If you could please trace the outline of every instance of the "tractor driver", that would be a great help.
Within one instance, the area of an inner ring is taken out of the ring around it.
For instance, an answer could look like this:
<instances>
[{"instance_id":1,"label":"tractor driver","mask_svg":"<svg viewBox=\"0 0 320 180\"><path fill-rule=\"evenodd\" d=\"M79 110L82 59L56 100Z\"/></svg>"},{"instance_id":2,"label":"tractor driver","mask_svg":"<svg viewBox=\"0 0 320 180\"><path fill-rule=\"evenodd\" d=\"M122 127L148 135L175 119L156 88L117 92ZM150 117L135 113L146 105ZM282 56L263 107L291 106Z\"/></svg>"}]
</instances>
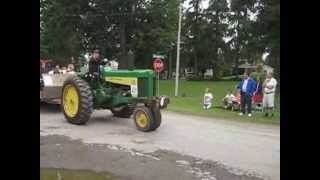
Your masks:
<instances>
[{"instance_id":1,"label":"tractor driver","mask_svg":"<svg viewBox=\"0 0 320 180\"><path fill-rule=\"evenodd\" d=\"M100 75L100 65L104 65L106 62L101 60L101 59L100 55L99 50L95 49L94 51L93 49L92 55L89 62L89 73L91 77L92 75L94 79L99 79Z\"/></svg>"}]
</instances>

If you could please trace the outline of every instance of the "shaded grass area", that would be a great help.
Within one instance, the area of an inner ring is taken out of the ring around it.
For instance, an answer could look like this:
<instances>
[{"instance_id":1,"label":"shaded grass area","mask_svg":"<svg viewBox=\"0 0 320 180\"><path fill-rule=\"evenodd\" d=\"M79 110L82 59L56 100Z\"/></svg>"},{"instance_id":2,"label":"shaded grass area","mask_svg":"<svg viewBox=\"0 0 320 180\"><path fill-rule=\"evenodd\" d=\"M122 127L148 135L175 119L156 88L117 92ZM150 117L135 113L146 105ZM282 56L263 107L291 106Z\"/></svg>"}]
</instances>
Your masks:
<instances>
[{"instance_id":1,"label":"shaded grass area","mask_svg":"<svg viewBox=\"0 0 320 180\"><path fill-rule=\"evenodd\" d=\"M167 108L168 111L171 111L201 116L214 117L231 120L262 123L273 124L280 124L280 95L276 95L276 105L274 117L264 117L262 112L254 112L252 117L242 116L238 116L238 111L224 110L222 107L222 99L226 94L229 89L235 92L236 90L237 81L189 81L181 80L179 84L179 97L174 97L175 83L173 80L160 80L160 94L164 95L168 95L170 98L170 103ZM213 107L207 111L202 108L202 103L204 91L208 86L211 89L214 97L213 103Z\"/></svg>"}]
</instances>

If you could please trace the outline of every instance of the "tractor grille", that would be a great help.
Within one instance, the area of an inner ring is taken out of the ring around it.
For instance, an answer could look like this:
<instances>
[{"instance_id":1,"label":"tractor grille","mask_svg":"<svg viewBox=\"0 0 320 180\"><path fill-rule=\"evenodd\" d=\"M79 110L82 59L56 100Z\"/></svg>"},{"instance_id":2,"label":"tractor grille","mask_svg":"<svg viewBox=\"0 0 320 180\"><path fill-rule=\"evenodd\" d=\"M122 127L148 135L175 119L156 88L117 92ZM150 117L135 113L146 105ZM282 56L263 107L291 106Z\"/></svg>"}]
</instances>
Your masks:
<instances>
[{"instance_id":1,"label":"tractor grille","mask_svg":"<svg viewBox=\"0 0 320 180\"><path fill-rule=\"evenodd\" d=\"M148 94L147 95L148 91L148 79L146 78L139 78L138 81L138 96L141 97L146 97Z\"/></svg>"}]
</instances>

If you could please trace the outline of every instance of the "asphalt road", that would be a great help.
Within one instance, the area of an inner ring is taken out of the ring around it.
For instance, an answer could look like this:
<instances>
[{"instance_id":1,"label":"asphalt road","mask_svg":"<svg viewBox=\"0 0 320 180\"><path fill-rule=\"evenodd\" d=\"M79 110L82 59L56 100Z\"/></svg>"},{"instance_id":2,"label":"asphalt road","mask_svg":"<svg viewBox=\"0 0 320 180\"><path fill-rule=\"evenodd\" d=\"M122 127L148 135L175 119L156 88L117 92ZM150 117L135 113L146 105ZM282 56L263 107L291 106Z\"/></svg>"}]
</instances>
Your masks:
<instances>
[{"instance_id":1,"label":"asphalt road","mask_svg":"<svg viewBox=\"0 0 320 180\"><path fill-rule=\"evenodd\" d=\"M156 131L147 133L136 130L132 119L115 118L108 110L94 112L90 121L85 126L78 126L67 123L59 109L56 105L49 105L41 104L40 109L40 166L48 168L83 169L109 172L123 179L150 180L184 179L219 180L269 179L280 180L280 130L278 126L247 123L240 123L232 121L186 115L162 111L162 124Z\"/></svg>"}]
</instances>

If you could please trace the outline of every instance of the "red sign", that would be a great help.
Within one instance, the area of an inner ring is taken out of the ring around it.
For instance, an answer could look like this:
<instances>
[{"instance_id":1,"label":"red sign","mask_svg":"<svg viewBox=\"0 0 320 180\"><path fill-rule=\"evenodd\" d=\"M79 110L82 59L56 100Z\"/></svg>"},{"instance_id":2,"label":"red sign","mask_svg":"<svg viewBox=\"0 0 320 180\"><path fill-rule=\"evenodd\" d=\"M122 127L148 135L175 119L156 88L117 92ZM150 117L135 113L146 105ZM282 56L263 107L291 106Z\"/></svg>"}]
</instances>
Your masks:
<instances>
[{"instance_id":1,"label":"red sign","mask_svg":"<svg viewBox=\"0 0 320 180\"><path fill-rule=\"evenodd\" d=\"M161 59L158 58L154 60L156 61L153 62L153 67L156 72L159 73L162 71L163 71L164 68L164 64Z\"/></svg>"}]
</instances>

